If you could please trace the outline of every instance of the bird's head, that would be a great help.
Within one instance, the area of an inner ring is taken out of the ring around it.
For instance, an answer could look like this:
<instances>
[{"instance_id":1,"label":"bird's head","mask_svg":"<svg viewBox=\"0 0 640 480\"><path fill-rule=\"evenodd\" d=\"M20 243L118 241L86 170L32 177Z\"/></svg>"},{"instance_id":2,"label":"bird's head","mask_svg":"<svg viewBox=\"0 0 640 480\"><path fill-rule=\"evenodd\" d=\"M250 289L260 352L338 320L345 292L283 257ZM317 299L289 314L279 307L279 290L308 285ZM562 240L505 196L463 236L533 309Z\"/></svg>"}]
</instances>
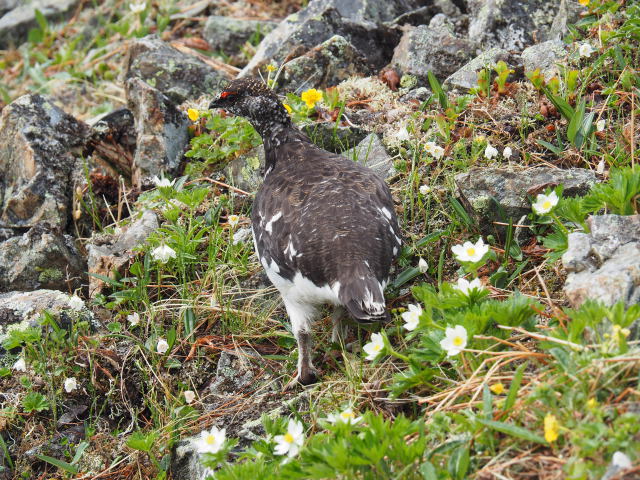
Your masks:
<instances>
[{"instance_id":1,"label":"bird's head","mask_svg":"<svg viewBox=\"0 0 640 480\"><path fill-rule=\"evenodd\" d=\"M289 115L274 91L266 86L262 81L254 78L242 78L231 81L227 86L211 104L208 108L220 108L232 114L243 117L249 120L263 137L266 132L292 124Z\"/></svg>"}]
</instances>

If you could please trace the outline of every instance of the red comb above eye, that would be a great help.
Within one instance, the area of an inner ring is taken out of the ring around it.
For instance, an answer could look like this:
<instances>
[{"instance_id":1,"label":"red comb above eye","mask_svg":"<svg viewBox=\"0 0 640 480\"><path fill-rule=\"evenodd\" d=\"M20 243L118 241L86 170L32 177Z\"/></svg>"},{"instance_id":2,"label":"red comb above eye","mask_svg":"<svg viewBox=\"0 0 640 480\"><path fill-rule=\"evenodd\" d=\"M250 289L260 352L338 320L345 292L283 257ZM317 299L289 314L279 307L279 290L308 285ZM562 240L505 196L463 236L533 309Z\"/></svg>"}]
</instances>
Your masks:
<instances>
[{"instance_id":1,"label":"red comb above eye","mask_svg":"<svg viewBox=\"0 0 640 480\"><path fill-rule=\"evenodd\" d=\"M228 91L224 91L220 94L220 98L226 98L233 95L236 95L236 92Z\"/></svg>"}]
</instances>

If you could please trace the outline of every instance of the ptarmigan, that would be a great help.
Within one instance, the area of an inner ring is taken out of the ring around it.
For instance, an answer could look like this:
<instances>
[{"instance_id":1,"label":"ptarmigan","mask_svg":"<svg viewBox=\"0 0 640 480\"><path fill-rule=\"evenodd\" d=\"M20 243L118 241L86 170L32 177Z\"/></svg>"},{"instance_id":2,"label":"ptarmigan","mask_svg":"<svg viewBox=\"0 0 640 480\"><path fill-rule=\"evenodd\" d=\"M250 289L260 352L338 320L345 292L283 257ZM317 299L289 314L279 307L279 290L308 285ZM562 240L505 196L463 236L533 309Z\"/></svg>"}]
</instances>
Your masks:
<instances>
[{"instance_id":1,"label":"ptarmigan","mask_svg":"<svg viewBox=\"0 0 640 480\"><path fill-rule=\"evenodd\" d=\"M282 296L298 346L298 374L290 386L296 381L305 385L314 382L317 372L312 363L311 325L321 305L330 304L337 307L333 317L333 338L336 342L342 329L341 321L345 309L358 322L370 322L388 318L383 292L389 278L390 267L401 246L400 231L389 189L385 182L371 170L348 159L321 149L292 124L289 115L275 93L258 79L243 78L232 81L209 108L220 108L249 120L263 139L266 159L264 181L256 195L252 211L252 229L256 252L269 278Z\"/></svg>"}]
</instances>

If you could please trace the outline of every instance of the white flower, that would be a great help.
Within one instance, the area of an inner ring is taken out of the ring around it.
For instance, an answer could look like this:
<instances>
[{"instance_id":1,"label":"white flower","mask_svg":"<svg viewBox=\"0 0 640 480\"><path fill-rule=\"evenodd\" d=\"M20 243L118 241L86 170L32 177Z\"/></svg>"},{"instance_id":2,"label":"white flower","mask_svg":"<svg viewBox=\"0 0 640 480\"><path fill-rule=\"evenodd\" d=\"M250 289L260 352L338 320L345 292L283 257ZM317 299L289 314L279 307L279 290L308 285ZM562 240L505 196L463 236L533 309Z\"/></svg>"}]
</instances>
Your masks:
<instances>
[{"instance_id":1,"label":"white flower","mask_svg":"<svg viewBox=\"0 0 640 480\"><path fill-rule=\"evenodd\" d=\"M502 154L504 158L508 160L512 155L513 153L512 148L508 146L506 147L505 147Z\"/></svg>"},{"instance_id":2,"label":"white flower","mask_svg":"<svg viewBox=\"0 0 640 480\"><path fill-rule=\"evenodd\" d=\"M597 122L596 123L596 129L598 132L602 132L605 128L606 124L606 120L604 119L602 119Z\"/></svg>"},{"instance_id":3,"label":"white flower","mask_svg":"<svg viewBox=\"0 0 640 480\"><path fill-rule=\"evenodd\" d=\"M289 458L297 455L304 442L303 424L293 419L288 422L287 434L282 435L278 435L273 438L276 443L274 451L275 455L283 455L288 454Z\"/></svg>"},{"instance_id":4,"label":"white flower","mask_svg":"<svg viewBox=\"0 0 640 480\"><path fill-rule=\"evenodd\" d=\"M409 304L407 312L402 313L401 317L405 322L404 326L407 330L412 331L417 327L419 323L419 319L423 312L423 311L420 305Z\"/></svg>"},{"instance_id":5,"label":"white flower","mask_svg":"<svg viewBox=\"0 0 640 480\"><path fill-rule=\"evenodd\" d=\"M173 180L172 181L164 177L159 178L155 175L152 180L156 186L157 187L172 187L175 182L175 179Z\"/></svg>"},{"instance_id":6,"label":"white flower","mask_svg":"<svg viewBox=\"0 0 640 480\"><path fill-rule=\"evenodd\" d=\"M165 339L162 338L158 340L156 348L157 353L162 354L166 353L169 348L169 344L168 343Z\"/></svg>"},{"instance_id":7,"label":"white flower","mask_svg":"<svg viewBox=\"0 0 640 480\"><path fill-rule=\"evenodd\" d=\"M481 283L480 279L478 277L470 282L463 278L459 278L456 285L454 285L454 288L462 292L463 294L468 295L472 290L476 290L480 291L484 290L484 286Z\"/></svg>"},{"instance_id":8,"label":"white flower","mask_svg":"<svg viewBox=\"0 0 640 480\"><path fill-rule=\"evenodd\" d=\"M602 158L598 164L596 168L596 173L601 175L604 173L606 164L604 158Z\"/></svg>"},{"instance_id":9,"label":"white flower","mask_svg":"<svg viewBox=\"0 0 640 480\"><path fill-rule=\"evenodd\" d=\"M421 273L426 273L428 270L428 265L427 261L422 258L420 258L418 264L418 269L420 272Z\"/></svg>"},{"instance_id":10,"label":"white flower","mask_svg":"<svg viewBox=\"0 0 640 480\"><path fill-rule=\"evenodd\" d=\"M332 423L342 422L349 424L355 424L359 422L362 418L361 416L356 417L351 408L348 408L343 411L338 413L332 413L327 416L327 420Z\"/></svg>"},{"instance_id":11,"label":"white flower","mask_svg":"<svg viewBox=\"0 0 640 480\"><path fill-rule=\"evenodd\" d=\"M592 46L588 43L584 43L582 44L581 44L578 50L580 57L590 57L593 52L595 51Z\"/></svg>"},{"instance_id":12,"label":"white flower","mask_svg":"<svg viewBox=\"0 0 640 480\"><path fill-rule=\"evenodd\" d=\"M129 322L131 326L136 326L138 325L140 321L140 317L138 313L136 312L134 312L134 313L127 316L126 318L128 322Z\"/></svg>"},{"instance_id":13,"label":"white flower","mask_svg":"<svg viewBox=\"0 0 640 480\"><path fill-rule=\"evenodd\" d=\"M407 141L411 138L410 137L409 133L406 127L403 127L400 129L391 136L399 143L403 141Z\"/></svg>"},{"instance_id":14,"label":"white flower","mask_svg":"<svg viewBox=\"0 0 640 480\"><path fill-rule=\"evenodd\" d=\"M499 152L498 151L498 150L489 143L488 143L485 150L484 154L487 159L491 159L497 156Z\"/></svg>"},{"instance_id":15,"label":"white flower","mask_svg":"<svg viewBox=\"0 0 640 480\"><path fill-rule=\"evenodd\" d=\"M624 453L619 451L615 451L613 455L612 460L612 464L621 470L626 470L632 468L632 463L629 457Z\"/></svg>"},{"instance_id":16,"label":"white flower","mask_svg":"<svg viewBox=\"0 0 640 480\"><path fill-rule=\"evenodd\" d=\"M461 245L456 245L452 247L452 251L459 262L471 262L475 263L480 261L489 250L489 246L484 243L481 236L475 244L468 241Z\"/></svg>"},{"instance_id":17,"label":"white flower","mask_svg":"<svg viewBox=\"0 0 640 480\"><path fill-rule=\"evenodd\" d=\"M466 347L468 335L466 330L462 325L458 325L453 328L447 327L445 331L445 338L439 342L443 349L447 351L447 356L454 356L461 352Z\"/></svg>"},{"instance_id":18,"label":"white flower","mask_svg":"<svg viewBox=\"0 0 640 480\"><path fill-rule=\"evenodd\" d=\"M204 430L201 432L200 437L195 443L196 450L200 453L209 453L213 454L217 453L225 442L226 429L219 429L216 427L212 427L211 431Z\"/></svg>"},{"instance_id":19,"label":"white flower","mask_svg":"<svg viewBox=\"0 0 640 480\"><path fill-rule=\"evenodd\" d=\"M233 243L234 245L240 243L244 241L251 236L251 229L249 228L239 228L233 235Z\"/></svg>"},{"instance_id":20,"label":"white flower","mask_svg":"<svg viewBox=\"0 0 640 480\"><path fill-rule=\"evenodd\" d=\"M240 217L237 215L233 214L228 216L228 223L231 227L235 227L239 222L240 221Z\"/></svg>"},{"instance_id":21,"label":"white flower","mask_svg":"<svg viewBox=\"0 0 640 480\"><path fill-rule=\"evenodd\" d=\"M419 187L419 191L422 195L426 195L429 194L432 190L432 188L428 185L422 185Z\"/></svg>"},{"instance_id":22,"label":"white flower","mask_svg":"<svg viewBox=\"0 0 640 480\"><path fill-rule=\"evenodd\" d=\"M542 194L538 194L535 202L532 206L534 212L540 215L550 212L558 203L559 199L555 191L548 195Z\"/></svg>"},{"instance_id":23,"label":"white flower","mask_svg":"<svg viewBox=\"0 0 640 480\"><path fill-rule=\"evenodd\" d=\"M78 388L78 386L77 381L75 377L69 377L71 378L66 378L64 382L64 390L68 393L70 393Z\"/></svg>"},{"instance_id":24,"label":"white flower","mask_svg":"<svg viewBox=\"0 0 640 480\"><path fill-rule=\"evenodd\" d=\"M187 404L191 404L194 401L195 397L195 392L191 390L186 390L183 392L185 400Z\"/></svg>"},{"instance_id":25,"label":"white flower","mask_svg":"<svg viewBox=\"0 0 640 480\"><path fill-rule=\"evenodd\" d=\"M81 310L85 307L83 300L78 297L77 295L73 295L69 300L68 302L68 306L77 311Z\"/></svg>"},{"instance_id":26,"label":"white flower","mask_svg":"<svg viewBox=\"0 0 640 480\"><path fill-rule=\"evenodd\" d=\"M134 14L138 14L144 11L146 7L146 2L143 2L139 3L130 3L129 8L130 6L130 9Z\"/></svg>"},{"instance_id":27,"label":"white flower","mask_svg":"<svg viewBox=\"0 0 640 480\"><path fill-rule=\"evenodd\" d=\"M19 371L26 372L26 365L25 361L23 357L21 357L14 363L13 368L14 370Z\"/></svg>"},{"instance_id":28,"label":"white flower","mask_svg":"<svg viewBox=\"0 0 640 480\"><path fill-rule=\"evenodd\" d=\"M170 258L176 258L176 252L170 247L164 244L156 248L151 252L153 258L162 263L166 263Z\"/></svg>"},{"instance_id":29,"label":"white flower","mask_svg":"<svg viewBox=\"0 0 640 480\"><path fill-rule=\"evenodd\" d=\"M430 154L436 159L439 159L443 157L444 153L445 150L434 142L427 142L425 145L425 150Z\"/></svg>"},{"instance_id":30,"label":"white flower","mask_svg":"<svg viewBox=\"0 0 640 480\"><path fill-rule=\"evenodd\" d=\"M367 354L366 359L371 361L375 359L381 352L384 348L384 344L383 339L381 334L377 333L372 333L370 342L364 345L363 350Z\"/></svg>"}]
</instances>

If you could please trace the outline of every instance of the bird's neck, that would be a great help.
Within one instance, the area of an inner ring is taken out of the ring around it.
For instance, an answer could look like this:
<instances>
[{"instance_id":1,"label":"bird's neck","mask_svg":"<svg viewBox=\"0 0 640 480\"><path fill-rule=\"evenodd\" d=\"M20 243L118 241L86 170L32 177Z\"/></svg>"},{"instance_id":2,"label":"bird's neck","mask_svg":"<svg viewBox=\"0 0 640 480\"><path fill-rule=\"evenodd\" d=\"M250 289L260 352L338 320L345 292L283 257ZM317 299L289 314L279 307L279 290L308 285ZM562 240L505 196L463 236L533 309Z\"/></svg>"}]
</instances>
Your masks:
<instances>
[{"instance_id":1,"label":"bird's neck","mask_svg":"<svg viewBox=\"0 0 640 480\"><path fill-rule=\"evenodd\" d=\"M297 128L290 123L286 124L280 123L263 123L257 122L253 124L263 140L265 153L265 173L276 167L277 159L277 152L280 146L288 143L295 142L309 141L307 137Z\"/></svg>"}]
</instances>

